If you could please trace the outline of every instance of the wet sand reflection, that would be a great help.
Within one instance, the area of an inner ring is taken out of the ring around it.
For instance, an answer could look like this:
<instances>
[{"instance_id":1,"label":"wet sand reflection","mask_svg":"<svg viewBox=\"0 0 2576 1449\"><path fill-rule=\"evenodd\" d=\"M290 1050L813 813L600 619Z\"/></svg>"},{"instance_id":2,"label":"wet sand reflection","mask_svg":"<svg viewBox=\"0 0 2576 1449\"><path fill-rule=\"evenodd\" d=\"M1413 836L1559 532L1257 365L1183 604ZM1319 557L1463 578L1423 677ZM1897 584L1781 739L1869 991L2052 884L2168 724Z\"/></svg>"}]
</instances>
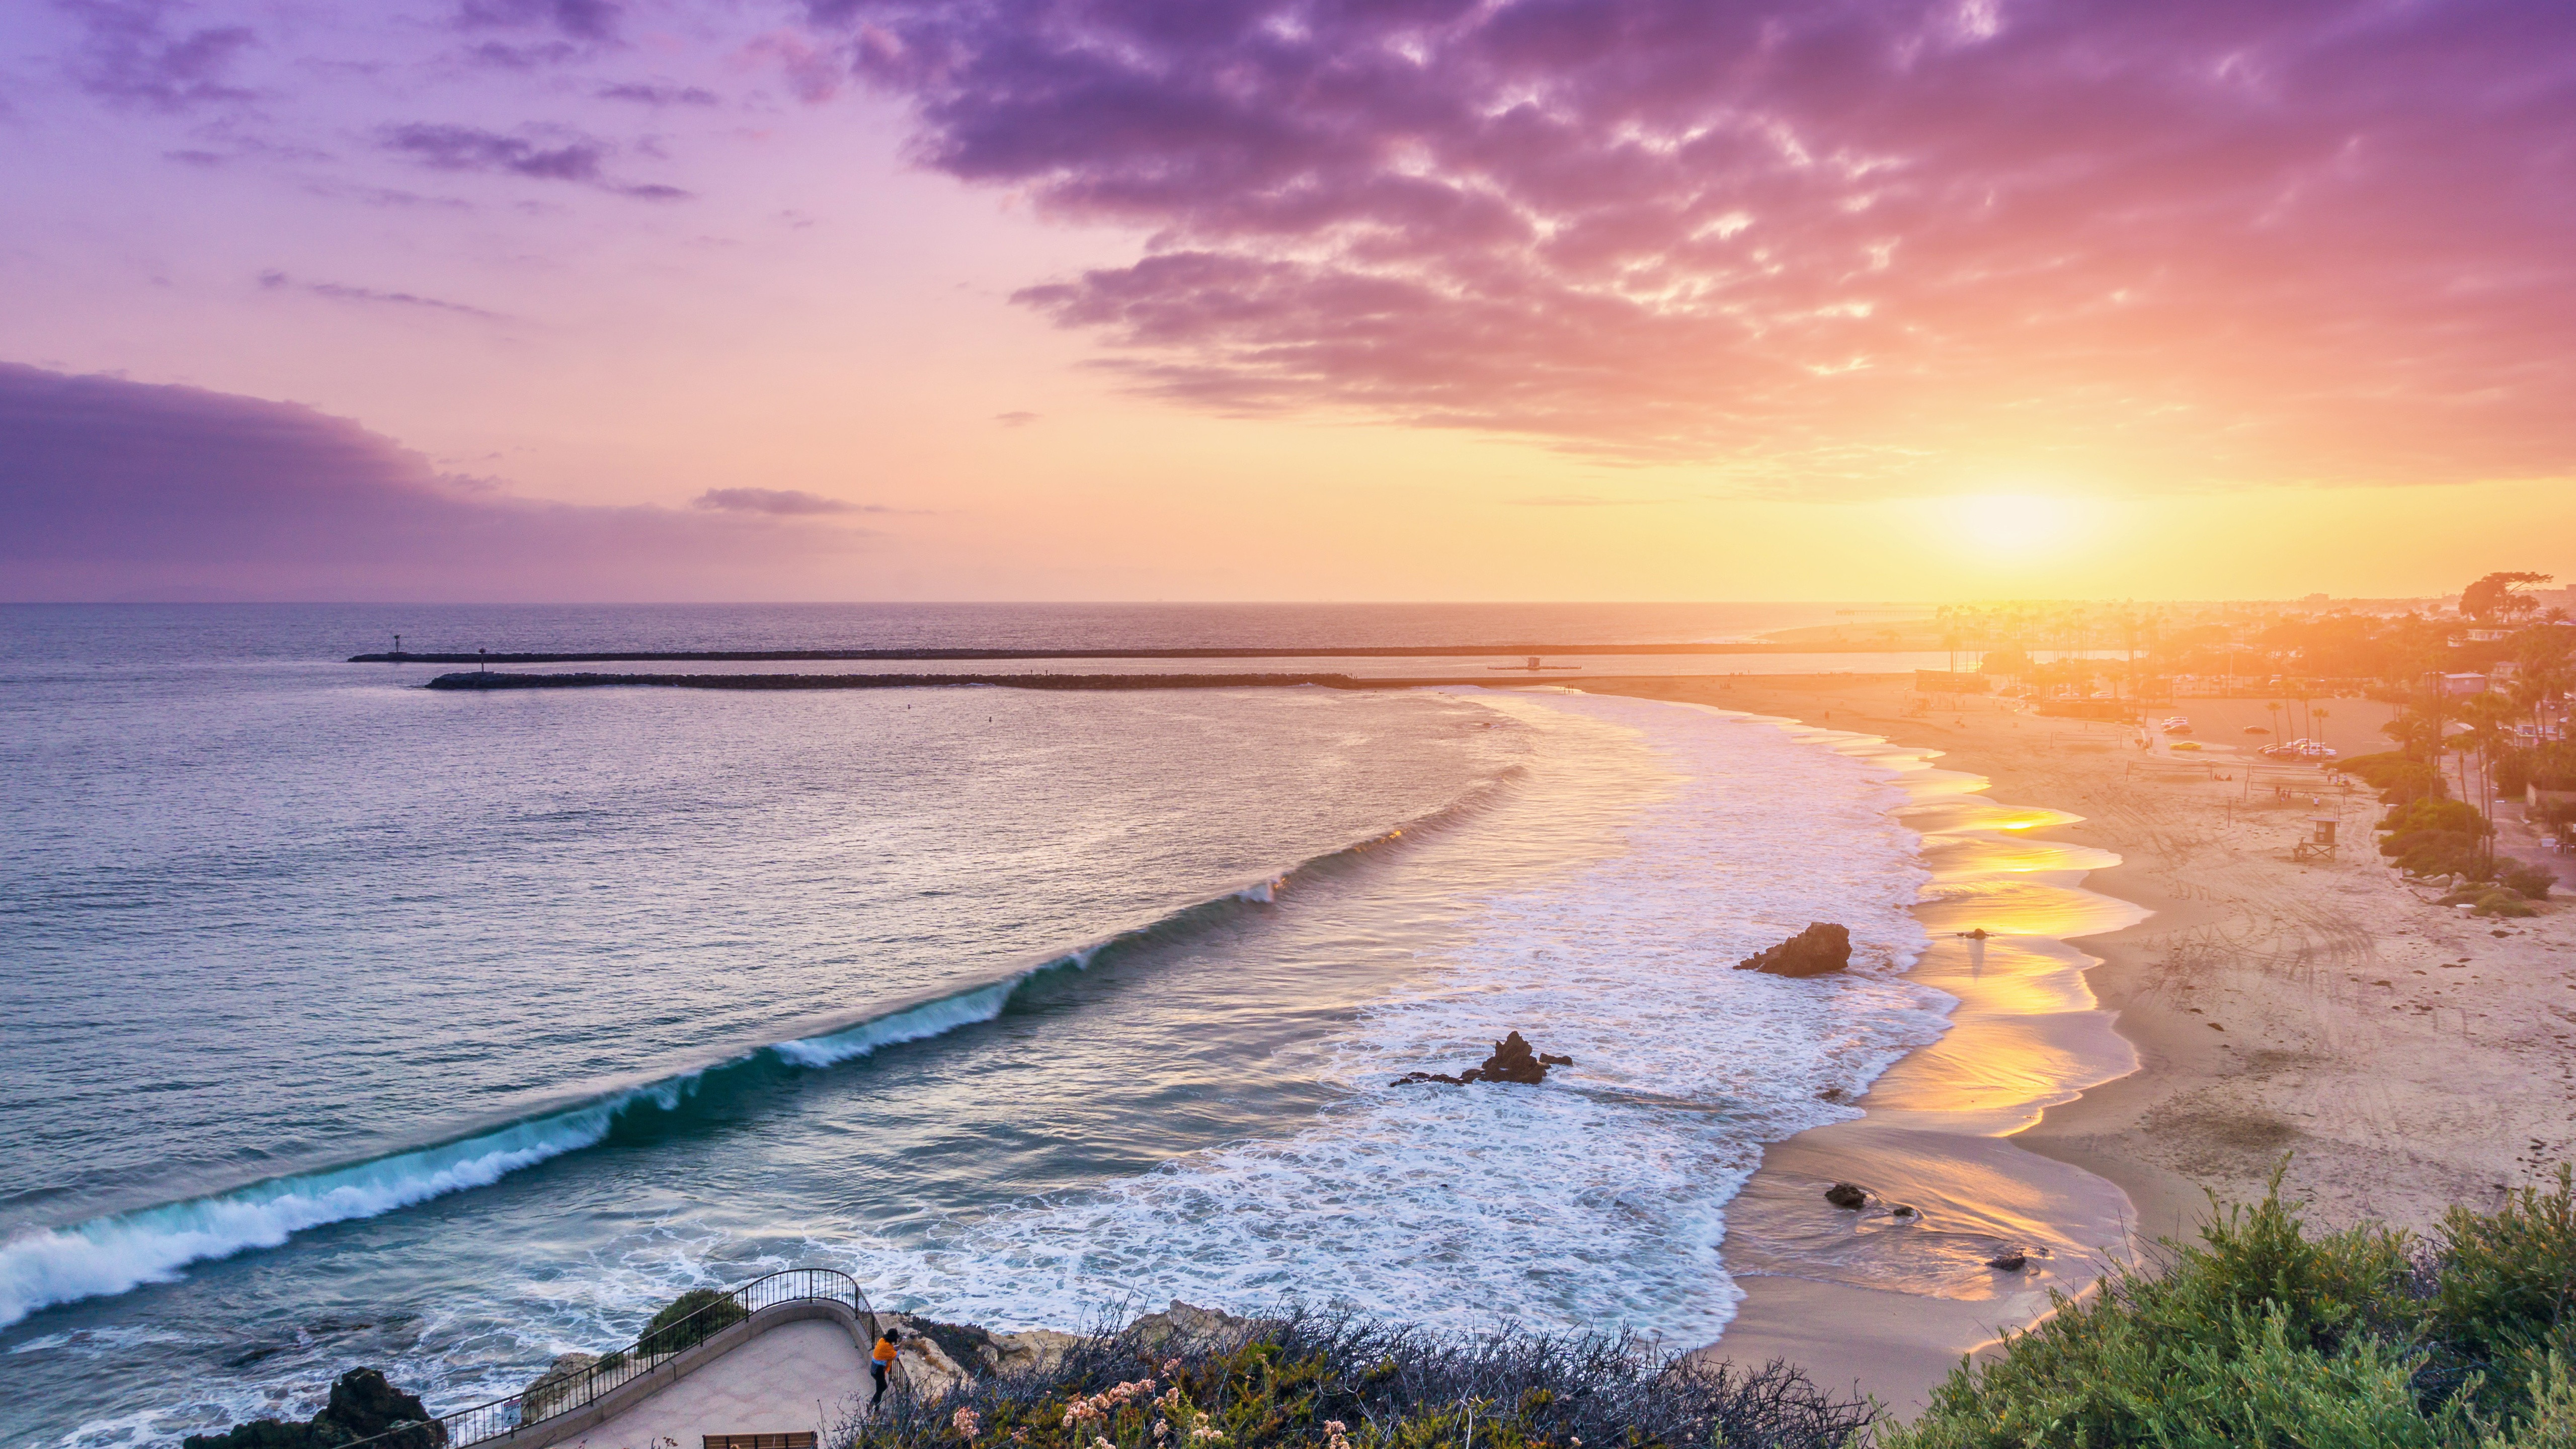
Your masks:
<instances>
[{"instance_id":1,"label":"wet sand reflection","mask_svg":"<svg viewBox=\"0 0 2576 1449\"><path fill-rule=\"evenodd\" d=\"M1731 1208L1724 1253L1730 1270L1979 1306L1977 1339L1998 1327L2023 1325L2047 1310L2046 1290L2080 1291L2125 1247L2132 1208L2116 1186L2081 1169L2024 1151L2010 1140L2050 1107L2136 1068L2136 1054L2082 980L2093 960L2065 939L2130 926L2146 912L2080 886L2084 873L2120 863L2111 851L2028 837L2026 832L2081 817L1985 799L1983 777L1931 766L1932 752L1896 748L1875 737L1804 731L1813 741L1897 767L1910 801L1894 813L1923 837L1922 862L1933 876L1916 911L1933 941L1910 975L1958 999L1947 1034L1888 1069L1859 1104L1861 1117L1814 1129L1775 1146ZM1763 1294L1756 1292L1716 1352L1739 1357L1780 1337L1781 1326L1762 1322ZM1840 1180L1870 1188L1871 1200L1857 1212L1829 1205L1823 1189ZM1988 1266L2010 1252L2027 1260L2014 1272Z\"/></svg>"}]
</instances>

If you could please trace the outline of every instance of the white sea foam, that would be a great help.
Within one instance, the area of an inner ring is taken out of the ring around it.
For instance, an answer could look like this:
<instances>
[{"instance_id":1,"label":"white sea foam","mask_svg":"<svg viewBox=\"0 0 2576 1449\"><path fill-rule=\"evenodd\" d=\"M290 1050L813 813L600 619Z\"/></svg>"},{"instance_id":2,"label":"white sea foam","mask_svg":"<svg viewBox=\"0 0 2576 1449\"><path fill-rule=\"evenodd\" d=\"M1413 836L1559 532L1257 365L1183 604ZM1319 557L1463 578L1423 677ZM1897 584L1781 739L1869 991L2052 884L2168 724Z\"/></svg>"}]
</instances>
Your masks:
<instances>
[{"instance_id":1,"label":"white sea foam","mask_svg":"<svg viewBox=\"0 0 2576 1449\"><path fill-rule=\"evenodd\" d=\"M1011 994L1034 973L1019 973L976 989L932 1001L830 1034L775 1043L768 1049L791 1064L811 1068L823 1068L867 1056L881 1047L938 1036L962 1026L993 1020L1001 1013ZM1075 962L1087 960L1088 953L1065 959Z\"/></svg>"},{"instance_id":2,"label":"white sea foam","mask_svg":"<svg viewBox=\"0 0 2576 1449\"><path fill-rule=\"evenodd\" d=\"M1639 732L1670 793L1627 826L1627 849L1594 867L1478 901L1470 937L1413 989L1362 1012L1334 1045L1333 1077L1349 1096L1295 1136L1204 1151L1140 1177L956 1226L927 1245L841 1245L874 1294L993 1322L1058 1322L1123 1301L1179 1297L1244 1307L1289 1297L1339 1301L1450 1326L1628 1324L1705 1341L1724 1325L1738 1296L1718 1258L1726 1206L1772 1141L1853 1112L1821 1094L1854 1095L1905 1051L1939 1036L1951 998L1898 979L1926 939L1908 911L1923 881L1889 761L1848 749L1852 738L1635 700L1565 695L1542 707L1523 695L1496 708L1563 710L1598 723L1587 749L1620 730ZM1537 1089L1386 1085L1408 1069L1467 1065L1511 1027L1578 1062ZM1821 918L1852 927L1856 969L1836 978L1800 982L1731 970L1736 960ZM1550 781L1539 777L1523 805L1548 810Z\"/></svg>"},{"instance_id":3,"label":"white sea foam","mask_svg":"<svg viewBox=\"0 0 2576 1449\"><path fill-rule=\"evenodd\" d=\"M617 1113L640 1100L671 1107L694 1086L694 1074L612 1096L573 1110L517 1123L455 1142L401 1153L342 1168L270 1180L226 1193L97 1219L74 1226L23 1233L0 1245L0 1327L50 1304L127 1291L146 1282L167 1281L189 1264L282 1244L293 1234L316 1226L373 1216L463 1189L488 1185L510 1172L597 1143L605 1137Z\"/></svg>"}]
</instances>

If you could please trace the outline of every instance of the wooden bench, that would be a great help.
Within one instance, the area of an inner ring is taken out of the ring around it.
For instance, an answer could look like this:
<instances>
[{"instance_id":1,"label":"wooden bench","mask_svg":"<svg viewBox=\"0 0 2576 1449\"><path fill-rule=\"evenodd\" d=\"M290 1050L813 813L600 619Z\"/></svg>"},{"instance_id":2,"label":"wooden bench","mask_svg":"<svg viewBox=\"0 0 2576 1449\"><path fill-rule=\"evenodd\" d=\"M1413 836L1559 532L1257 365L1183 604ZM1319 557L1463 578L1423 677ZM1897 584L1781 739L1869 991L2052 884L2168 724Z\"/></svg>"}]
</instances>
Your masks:
<instances>
[{"instance_id":1,"label":"wooden bench","mask_svg":"<svg viewBox=\"0 0 2576 1449\"><path fill-rule=\"evenodd\" d=\"M812 1431L730 1434L703 1435L703 1449L816 1449L817 1435Z\"/></svg>"}]
</instances>

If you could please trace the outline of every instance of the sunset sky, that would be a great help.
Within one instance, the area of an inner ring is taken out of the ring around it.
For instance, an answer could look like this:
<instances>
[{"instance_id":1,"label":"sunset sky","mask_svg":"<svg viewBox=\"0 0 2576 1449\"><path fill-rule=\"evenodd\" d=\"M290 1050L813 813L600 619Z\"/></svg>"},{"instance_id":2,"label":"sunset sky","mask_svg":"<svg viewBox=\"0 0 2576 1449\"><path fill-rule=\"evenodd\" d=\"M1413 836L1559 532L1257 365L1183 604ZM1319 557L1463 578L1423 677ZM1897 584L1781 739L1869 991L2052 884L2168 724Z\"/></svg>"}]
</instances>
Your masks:
<instances>
[{"instance_id":1,"label":"sunset sky","mask_svg":"<svg viewBox=\"0 0 2576 1449\"><path fill-rule=\"evenodd\" d=\"M23 0L0 12L0 599L1638 599L2381 596L2442 593L2493 567L2576 573L2576 6L2557 0L2064 3L2060 0L804 0L406 0L362 7L286 0Z\"/></svg>"}]
</instances>

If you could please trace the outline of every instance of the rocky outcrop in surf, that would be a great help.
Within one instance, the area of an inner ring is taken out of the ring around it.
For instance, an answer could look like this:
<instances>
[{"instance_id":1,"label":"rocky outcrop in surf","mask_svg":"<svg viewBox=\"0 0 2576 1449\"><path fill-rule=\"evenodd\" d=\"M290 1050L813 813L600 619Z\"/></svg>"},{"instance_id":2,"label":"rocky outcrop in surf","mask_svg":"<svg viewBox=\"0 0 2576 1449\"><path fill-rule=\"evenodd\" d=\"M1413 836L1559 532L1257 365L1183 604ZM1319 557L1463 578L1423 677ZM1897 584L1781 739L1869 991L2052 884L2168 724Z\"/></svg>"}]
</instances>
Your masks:
<instances>
[{"instance_id":1,"label":"rocky outcrop in surf","mask_svg":"<svg viewBox=\"0 0 2576 1449\"><path fill-rule=\"evenodd\" d=\"M1535 1084L1542 1083L1550 1066L1573 1066L1573 1060L1567 1056L1537 1053L1518 1030L1512 1030L1503 1041L1496 1043L1492 1054L1479 1066L1455 1075L1417 1071L1397 1079L1393 1086L1431 1082L1460 1085L1481 1081Z\"/></svg>"},{"instance_id":2,"label":"rocky outcrop in surf","mask_svg":"<svg viewBox=\"0 0 2576 1449\"><path fill-rule=\"evenodd\" d=\"M1809 977L1842 971L1848 966L1851 952L1849 928L1837 923L1815 922L1797 935L1738 963L1734 969L1758 971L1788 977Z\"/></svg>"},{"instance_id":3,"label":"rocky outcrop in surf","mask_svg":"<svg viewBox=\"0 0 2576 1449\"><path fill-rule=\"evenodd\" d=\"M266 1419L239 1424L224 1433L186 1436L182 1449L331 1449L388 1434L369 1449L443 1449L447 1442L446 1429L429 1415L418 1396L399 1391L378 1368L356 1368L345 1373L332 1385L326 1407L306 1423Z\"/></svg>"}]
</instances>

